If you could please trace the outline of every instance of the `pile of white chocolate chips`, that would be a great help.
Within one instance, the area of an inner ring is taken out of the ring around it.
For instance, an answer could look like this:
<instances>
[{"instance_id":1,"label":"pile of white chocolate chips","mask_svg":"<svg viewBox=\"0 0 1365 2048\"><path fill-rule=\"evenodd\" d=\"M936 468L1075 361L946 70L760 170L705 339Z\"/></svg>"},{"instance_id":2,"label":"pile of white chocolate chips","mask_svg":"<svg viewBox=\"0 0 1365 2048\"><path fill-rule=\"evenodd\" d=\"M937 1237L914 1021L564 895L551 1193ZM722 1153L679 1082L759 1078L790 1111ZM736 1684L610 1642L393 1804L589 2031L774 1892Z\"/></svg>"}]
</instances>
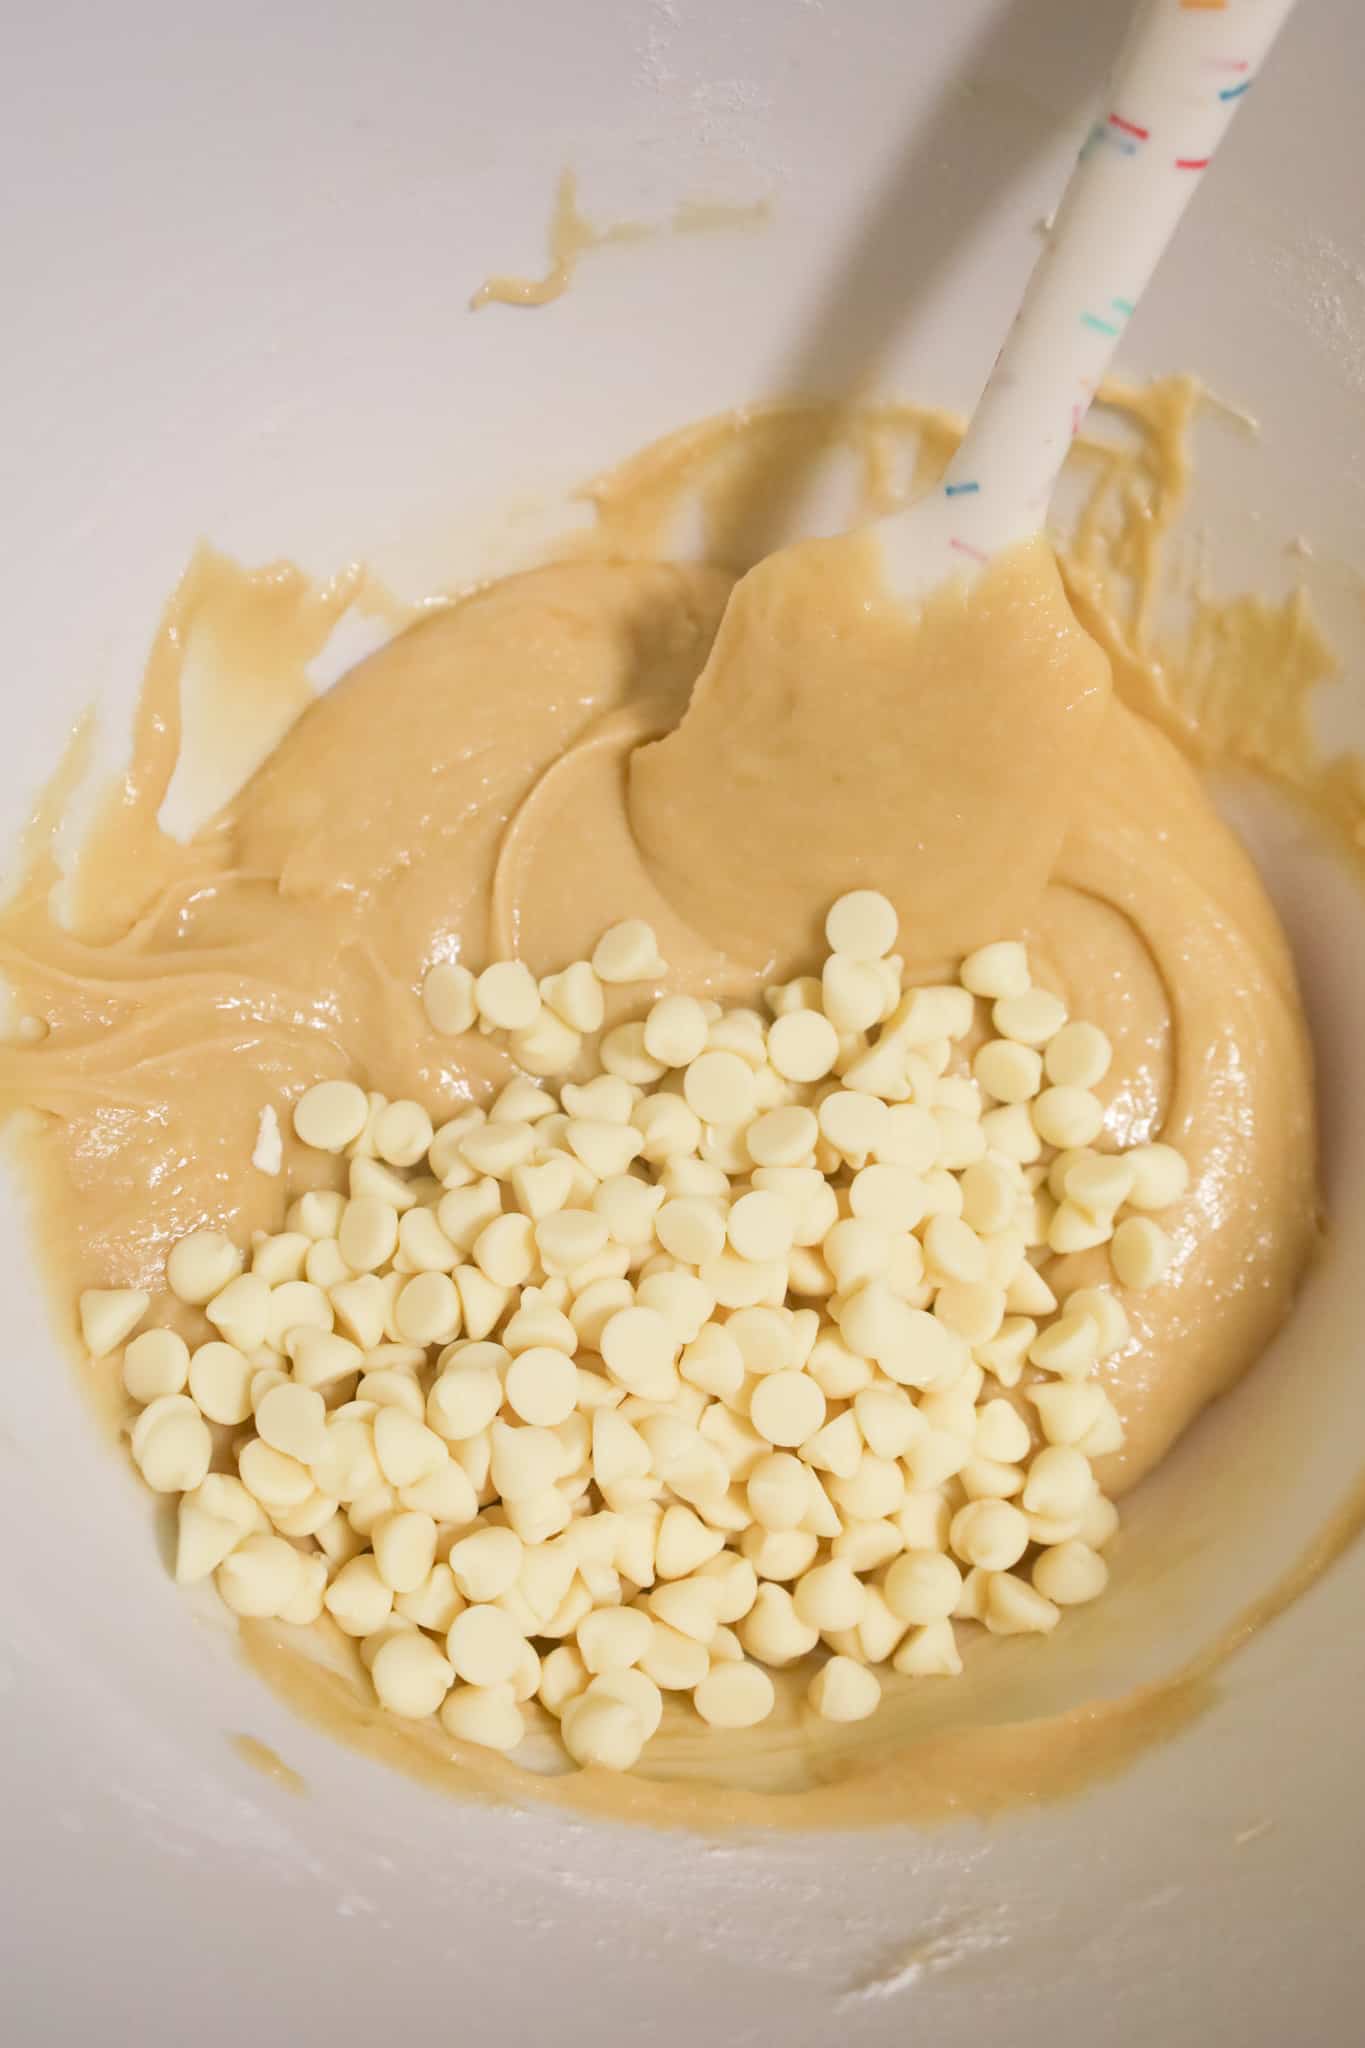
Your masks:
<instances>
[{"instance_id":1,"label":"pile of white chocolate chips","mask_svg":"<svg viewBox=\"0 0 1365 2048\"><path fill-rule=\"evenodd\" d=\"M526 1076L435 1130L424 1108L332 1079L293 1104L297 1137L347 1161L348 1191L298 1194L280 1232L241 1248L210 1229L179 1242L166 1264L170 1293L201 1308L219 1336L192 1351L170 1328L135 1331L151 1303L139 1290L92 1290L80 1300L85 1342L96 1357L123 1349L133 1459L150 1488L179 1497L178 1579L209 1577L235 1614L306 1625L325 1617L356 1640L379 1702L397 1716L438 1717L451 1738L510 1751L538 1699L576 1763L629 1768L660 1724L663 1692L688 1693L703 1721L729 1729L761 1723L775 1705L770 1669L811 1659L810 1708L837 1722L871 1715L881 1698L880 1666L918 1678L959 1673L962 1624L1001 1634L1052 1631L1063 1608L1100 1595L1117 1517L1090 1464L1122 1443L1121 1421L1094 1373L1130 1336L1119 1293L1086 1286L1059 1303L1047 1279L1050 1257L1104 1245L1120 1290L1159 1282L1172 1245L1152 1215L1181 1197L1188 1170L1169 1145L1098 1151L1110 1042L1032 980L1021 944L993 943L963 960L957 984L903 988L893 906L864 890L833 905L824 973L766 991L767 1015L673 994L604 1032L604 983L657 983L664 968L647 925L614 926L592 957L538 984L521 963L432 967L422 997L437 1031L498 1031Z\"/></svg>"}]
</instances>

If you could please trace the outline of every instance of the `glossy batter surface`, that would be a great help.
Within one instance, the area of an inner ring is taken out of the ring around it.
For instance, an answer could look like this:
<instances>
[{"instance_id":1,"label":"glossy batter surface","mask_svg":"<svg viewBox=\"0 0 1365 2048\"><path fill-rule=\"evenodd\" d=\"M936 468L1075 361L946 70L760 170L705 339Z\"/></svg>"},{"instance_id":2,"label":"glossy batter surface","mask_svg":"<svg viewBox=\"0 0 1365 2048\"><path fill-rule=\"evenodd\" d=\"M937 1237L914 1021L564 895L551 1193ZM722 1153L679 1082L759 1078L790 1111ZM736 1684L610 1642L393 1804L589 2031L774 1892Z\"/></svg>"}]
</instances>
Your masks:
<instances>
[{"instance_id":1,"label":"glossy batter surface","mask_svg":"<svg viewBox=\"0 0 1365 2048\"><path fill-rule=\"evenodd\" d=\"M40 849L3 927L0 963L46 1038L0 1056L3 1097L44 1113L33 1143L42 1224L66 1300L81 1286L160 1285L167 1244L205 1222L241 1237L281 1226L285 1184L249 1166L258 1110L333 1074L423 1099L439 1120L507 1074L487 1040L435 1038L417 992L433 959L488 960L514 951L543 973L587 953L604 927L628 914L655 924L674 987L744 999L805 964L824 906L847 887L880 887L896 901L912 967L930 979L947 959L992 936L1025 936L1040 973L1115 1042L1106 1134L1117 1143L1167 1137L1190 1161L1190 1196L1170 1217L1178 1258L1165 1284L1128 1302L1134 1342L1104 1369L1129 1437L1099 1477L1115 1493L1139 1480L1207 1402L1246 1370L1287 1313L1317 1230L1312 1084L1306 1039L1286 943L1252 868L1173 742L1112 692L1109 660L1077 625L1048 550L1024 550L911 619L882 596L865 542L816 543L757 569L735 593L728 572L621 558L570 561L511 578L426 617L310 706L238 796L188 846L171 843L155 822L178 752L177 664L165 653L146 696L126 785L99 827L78 877L70 929L51 917L51 857ZM827 1770L783 1718L743 1743L748 1781L794 1787ZM659 1775L708 1773L693 1727L660 1741ZM210 586L189 584L170 625L181 647ZM161 1298L154 1313L195 1333L196 1315ZM883 1768L881 1726L864 1762Z\"/></svg>"}]
</instances>

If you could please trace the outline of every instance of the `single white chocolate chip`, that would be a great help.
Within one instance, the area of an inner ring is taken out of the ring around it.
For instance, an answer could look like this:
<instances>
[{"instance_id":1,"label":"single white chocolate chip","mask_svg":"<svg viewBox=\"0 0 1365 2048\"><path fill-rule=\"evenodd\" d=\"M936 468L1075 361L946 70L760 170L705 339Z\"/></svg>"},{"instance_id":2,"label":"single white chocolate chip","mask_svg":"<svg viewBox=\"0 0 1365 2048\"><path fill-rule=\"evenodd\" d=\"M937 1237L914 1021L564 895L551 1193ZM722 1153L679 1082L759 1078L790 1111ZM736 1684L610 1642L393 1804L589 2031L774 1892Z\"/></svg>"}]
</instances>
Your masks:
<instances>
[{"instance_id":1,"label":"single white chocolate chip","mask_svg":"<svg viewBox=\"0 0 1365 2048\"><path fill-rule=\"evenodd\" d=\"M1031 987L1031 976L1025 947L1017 941L997 941L979 948L964 959L959 972L962 985L975 996L990 1000L1023 996Z\"/></svg>"},{"instance_id":2,"label":"single white chocolate chip","mask_svg":"<svg viewBox=\"0 0 1365 2048\"><path fill-rule=\"evenodd\" d=\"M992 1572L1005 1572L1023 1556L1029 1541L1028 1525L1024 1515L1007 1500L981 1499L970 1502L953 1516L949 1534L951 1548L966 1564Z\"/></svg>"},{"instance_id":3,"label":"single white chocolate chip","mask_svg":"<svg viewBox=\"0 0 1365 2048\"><path fill-rule=\"evenodd\" d=\"M452 1623L446 1639L446 1653L456 1674L467 1683L483 1686L492 1686L512 1679L519 1666L525 1642L525 1635L502 1608L489 1604L476 1604L466 1608Z\"/></svg>"},{"instance_id":4,"label":"single white chocolate chip","mask_svg":"<svg viewBox=\"0 0 1365 2048\"><path fill-rule=\"evenodd\" d=\"M472 1030L477 1014L474 976L468 968L453 962L438 962L430 968L423 979L421 997L427 1019L433 1031L444 1036L457 1036Z\"/></svg>"},{"instance_id":5,"label":"single white chocolate chip","mask_svg":"<svg viewBox=\"0 0 1365 2048\"><path fill-rule=\"evenodd\" d=\"M400 1099L387 1104L372 1120L372 1140L377 1157L390 1166L406 1168L416 1165L426 1154L434 1136L431 1119L421 1104L407 1099Z\"/></svg>"},{"instance_id":6,"label":"single white chocolate chip","mask_svg":"<svg viewBox=\"0 0 1365 2048\"><path fill-rule=\"evenodd\" d=\"M240 1272L243 1263L241 1253L222 1232L202 1229L191 1234L172 1247L166 1262L167 1283L172 1293L188 1305L203 1306L221 1291Z\"/></svg>"},{"instance_id":7,"label":"single white chocolate chip","mask_svg":"<svg viewBox=\"0 0 1365 2048\"><path fill-rule=\"evenodd\" d=\"M1135 1290L1145 1290L1158 1284L1164 1277L1172 1261L1174 1250L1173 1241L1163 1229L1146 1216L1133 1216L1124 1219L1115 1229L1110 1248L1110 1256L1115 1275L1122 1286Z\"/></svg>"},{"instance_id":8,"label":"single white chocolate chip","mask_svg":"<svg viewBox=\"0 0 1365 2048\"><path fill-rule=\"evenodd\" d=\"M761 1188L739 1196L730 1209L727 1221L727 1233L731 1246L740 1257L754 1262L784 1259L793 1244L794 1218L791 1208L777 1195Z\"/></svg>"},{"instance_id":9,"label":"single white chocolate chip","mask_svg":"<svg viewBox=\"0 0 1365 2048\"><path fill-rule=\"evenodd\" d=\"M714 1662L706 1677L693 1691L693 1703L702 1719L714 1727L735 1729L756 1726L772 1713L776 1697L772 1679L759 1665L746 1661Z\"/></svg>"},{"instance_id":10,"label":"single white chocolate chip","mask_svg":"<svg viewBox=\"0 0 1365 2048\"><path fill-rule=\"evenodd\" d=\"M1005 1037L987 1042L976 1052L972 1064L973 1077L991 1098L1004 1105L1026 1104L1038 1095L1043 1080L1043 1063L1041 1055L1032 1048Z\"/></svg>"},{"instance_id":11,"label":"single white chocolate chip","mask_svg":"<svg viewBox=\"0 0 1365 2048\"><path fill-rule=\"evenodd\" d=\"M754 1391L750 1406L750 1421L767 1443L791 1449L803 1444L821 1428L826 1416L826 1399L818 1384L804 1372L787 1370L762 1377Z\"/></svg>"},{"instance_id":12,"label":"single white chocolate chip","mask_svg":"<svg viewBox=\"0 0 1365 2048\"><path fill-rule=\"evenodd\" d=\"M822 1718L837 1722L853 1722L865 1719L875 1712L881 1700L881 1685L874 1671L845 1656L835 1655L825 1664L812 1680L807 1695L810 1704Z\"/></svg>"},{"instance_id":13,"label":"single white chocolate chip","mask_svg":"<svg viewBox=\"0 0 1365 2048\"><path fill-rule=\"evenodd\" d=\"M992 1020L999 1035L1033 1047L1045 1046L1067 1023L1066 1006L1059 998L1042 989L1031 987L1025 991L998 999L993 1005Z\"/></svg>"},{"instance_id":14,"label":"single white chocolate chip","mask_svg":"<svg viewBox=\"0 0 1365 2048\"><path fill-rule=\"evenodd\" d=\"M507 1404L521 1421L534 1425L552 1427L567 1420L573 1414L577 1400L577 1371L572 1359L559 1349L548 1346L536 1346L520 1353L509 1366L504 1382Z\"/></svg>"},{"instance_id":15,"label":"single white chocolate chip","mask_svg":"<svg viewBox=\"0 0 1365 2048\"><path fill-rule=\"evenodd\" d=\"M258 1533L249 1535L218 1565L215 1580L220 1595L231 1611L244 1618L271 1618L280 1616L299 1591L303 1565L302 1555L289 1543L277 1535Z\"/></svg>"},{"instance_id":16,"label":"single white chocolate chip","mask_svg":"<svg viewBox=\"0 0 1365 2048\"><path fill-rule=\"evenodd\" d=\"M441 1706L454 1680L453 1668L434 1643L415 1628L392 1636L380 1646L370 1665L370 1678L381 1705L403 1718L423 1719L435 1713Z\"/></svg>"},{"instance_id":17,"label":"single white chocolate chip","mask_svg":"<svg viewBox=\"0 0 1365 2048\"><path fill-rule=\"evenodd\" d=\"M350 1081L330 1081L320 1083L307 1090L293 1108L293 1128L301 1142L317 1150L340 1153L364 1131L369 1117L369 1100L362 1088Z\"/></svg>"},{"instance_id":18,"label":"single white chocolate chip","mask_svg":"<svg viewBox=\"0 0 1365 2048\"><path fill-rule=\"evenodd\" d=\"M1094 1488L1094 1480L1088 1460L1080 1450L1072 1446L1050 1445L1037 1453L1030 1467L1022 1495L1022 1504L1026 1512L1064 1521L1079 1514Z\"/></svg>"},{"instance_id":19,"label":"single white chocolate chip","mask_svg":"<svg viewBox=\"0 0 1365 2048\"><path fill-rule=\"evenodd\" d=\"M135 1337L126 1345L122 1362L122 1376L125 1389L133 1400L144 1405L160 1397L180 1394L187 1385L190 1353L184 1339L170 1329L151 1329Z\"/></svg>"},{"instance_id":20,"label":"single white chocolate chip","mask_svg":"<svg viewBox=\"0 0 1365 2048\"><path fill-rule=\"evenodd\" d=\"M150 1419L150 1427L135 1429L131 1441L134 1460L145 1483L155 1492L188 1492L198 1487L207 1474L213 1448L212 1434L191 1403L176 1395L145 1408L139 1425Z\"/></svg>"},{"instance_id":21,"label":"single white chocolate chip","mask_svg":"<svg viewBox=\"0 0 1365 2048\"><path fill-rule=\"evenodd\" d=\"M785 1585L766 1582L759 1586L753 1605L739 1623L737 1631L744 1649L749 1655L770 1666L779 1668L807 1654L819 1639L819 1627L803 1620L797 1612L793 1597Z\"/></svg>"},{"instance_id":22,"label":"single white chocolate chip","mask_svg":"<svg viewBox=\"0 0 1365 2048\"><path fill-rule=\"evenodd\" d=\"M657 980L667 972L666 963L661 959L652 927L640 920L627 920L610 928L597 943L591 958L591 965L599 980L608 984L622 984Z\"/></svg>"},{"instance_id":23,"label":"single white chocolate chip","mask_svg":"<svg viewBox=\"0 0 1365 2048\"><path fill-rule=\"evenodd\" d=\"M1035 1561L1032 1570L1032 1583L1039 1593L1058 1606L1082 1604L1097 1598L1106 1589L1109 1573L1103 1558L1085 1543L1078 1540L1068 1540L1042 1551Z\"/></svg>"},{"instance_id":24,"label":"single white chocolate chip","mask_svg":"<svg viewBox=\"0 0 1365 2048\"><path fill-rule=\"evenodd\" d=\"M579 1034L595 1033L601 1029L605 1014L605 1004L601 982L588 961L578 961L558 974L544 978L539 986L543 1004L564 1024Z\"/></svg>"},{"instance_id":25,"label":"single white chocolate chip","mask_svg":"<svg viewBox=\"0 0 1365 2048\"><path fill-rule=\"evenodd\" d=\"M826 1563L815 1566L797 1581L793 1597L795 1611L799 1620L822 1632L855 1627L861 1615L866 1596L866 1588L844 1561L833 1559Z\"/></svg>"},{"instance_id":26,"label":"single white chocolate chip","mask_svg":"<svg viewBox=\"0 0 1365 2048\"><path fill-rule=\"evenodd\" d=\"M961 1595L962 1575L954 1561L938 1548L906 1549L890 1564L883 1585L883 1595L893 1614L906 1623L922 1626L953 1615Z\"/></svg>"},{"instance_id":27,"label":"single white chocolate chip","mask_svg":"<svg viewBox=\"0 0 1365 2048\"><path fill-rule=\"evenodd\" d=\"M442 1726L453 1738L501 1752L509 1752L519 1745L525 1735L525 1724L510 1681L487 1686L472 1684L459 1685L449 1692L439 1710Z\"/></svg>"},{"instance_id":28,"label":"single white chocolate chip","mask_svg":"<svg viewBox=\"0 0 1365 2048\"><path fill-rule=\"evenodd\" d=\"M245 1355L233 1346L220 1341L211 1341L199 1347L189 1358L188 1383L191 1396L205 1417L212 1422L232 1426L245 1422L252 1413L251 1384L254 1369Z\"/></svg>"},{"instance_id":29,"label":"single white chocolate chip","mask_svg":"<svg viewBox=\"0 0 1365 2048\"><path fill-rule=\"evenodd\" d=\"M789 1105L770 1110L754 1119L746 1131L745 1140L750 1157L758 1167L802 1166L813 1155L820 1129L815 1115L808 1109L798 1105Z\"/></svg>"},{"instance_id":30,"label":"single white chocolate chip","mask_svg":"<svg viewBox=\"0 0 1365 2048\"><path fill-rule=\"evenodd\" d=\"M86 1289L79 1297L79 1316L83 1340L91 1356L97 1359L107 1356L125 1342L145 1315L150 1304L150 1297L145 1291L137 1289Z\"/></svg>"},{"instance_id":31,"label":"single white chocolate chip","mask_svg":"<svg viewBox=\"0 0 1365 2048\"><path fill-rule=\"evenodd\" d=\"M1075 1087L1051 1086L1042 1091L1031 1104L1031 1115L1035 1128L1044 1142L1062 1148L1074 1148L1090 1145L1103 1128L1103 1107L1098 1098L1087 1090Z\"/></svg>"},{"instance_id":32,"label":"single white chocolate chip","mask_svg":"<svg viewBox=\"0 0 1365 2048\"><path fill-rule=\"evenodd\" d=\"M1088 1022L1072 1022L1062 1027L1048 1042L1044 1062L1048 1080L1055 1085L1092 1089L1106 1076L1112 1061L1113 1053L1111 1042L1102 1030Z\"/></svg>"},{"instance_id":33,"label":"single white chocolate chip","mask_svg":"<svg viewBox=\"0 0 1365 2048\"><path fill-rule=\"evenodd\" d=\"M425 1582L434 1565L438 1526L430 1515L403 1508L380 1518L371 1531L371 1540L376 1566L385 1583L396 1594L410 1594Z\"/></svg>"},{"instance_id":34,"label":"single white chocolate chip","mask_svg":"<svg viewBox=\"0 0 1365 2048\"><path fill-rule=\"evenodd\" d=\"M898 920L895 908L885 896L876 891L858 890L843 895L831 906L825 921L825 935L832 952L863 961L878 960L891 952L897 938Z\"/></svg>"},{"instance_id":35,"label":"single white chocolate chip","mask_svg":"<svg viewBox=\"0 0 1365 2048\"><path fill-rule=\"evenodd\" d=\"M490 1028L510 1032L522 1030L534 1024L541 1009L541 997L536 981L524 964L518 961L501 961L487 968L477 978L474 985L475 1001L481 1023Z\"/></svg>"},{"instance_id":36,"label":"single white chocolate chip","mask_svg":"<svg viewBox=\"0 0 1365 2048\"><path fill-rule=\"evenodd\" d=\"M839 1051L838 1035L832 1022L820 1012L803 1010L789 1013L774 1020L767 1034L767 1056L777 1073L790 1081L808 1083L818 1081L833 1070Z\"/></svg>"},{"instance_id":37,"label":"single white chocolate chip","mask_svg":"<svg viewBox=\"0 0 1365 2048\"><path fill-rule=\"evenodd\" d=\"M255 1405L255 1426L262 1441L284 1454L308 1465L323 1449L326 1412L322 1396L315 1390L286 1382L270 1388Z\"/></svg>"},{"instance_id":38,"label":"single white chocolate chip","mask_svg":"<svg viewBox=\"0 0 1365 2048\"><path fill-rule=\"evenodd\" d=\"M562 1741L571 1758L580 1765L617 1770L628 1770L638 1759L645 1742L644 1724L639 1714L623 1700L589 1688L585 1693L569 1701L563 1710L560 1723Z\"/></svg>"},{"instance_id":39,"label":"single white chocolate chip","mask_svg":"<svg viewBox=\"0 0 1365 2048\"><path fill-rule=\"evenodd\" d=\"M987 1574L984 1620L990 1633L1005 1635L1050 1632L1060 1619L1060 1608L1019 1577L1007 1571Z\"/></svg>"},{"instance_id":40,"label":"single white chocolate chip","mask_svg":"<svg viewBox=\"0 0 1365 2048\"><path fill-rule=\"evenodd\" d=\"M647 1653L652 1640L651 1616L638 1608L604 1607L588 1615L579 1623L576 1637L579 1653L588 1672L594 1674L636 1666Z\"/></svg>"},{"instance_id":41,"label":"single white chocolate chip","mask_svg":"<svg viewBox=\"0 0 1365 2048\"><path fill-rule=\"evenodd\" d=\"M1128 1199L1132 1207L1141 1210L1160 1210L1173 1205L1183 1197L1189 1185L1189 1169L1184 1157L1172 1146L1160 1142L1134 1148L1124 1156L1133 1170L1134 1180Z\"/></svg>"},{"instance_id":42,"label":"single white chocolate chip","mask_svg":"<svg viewBox=\"0 0 1365 2048\"><path fill-rule=\"evenodd\" d=\"M664 997L652 1007L644 1021L643 1039L647 1054L666 1068L685 1068L707 1048L709 1026L705 1011L696 999L683 995Z\"/></svg>"}]
</instances>

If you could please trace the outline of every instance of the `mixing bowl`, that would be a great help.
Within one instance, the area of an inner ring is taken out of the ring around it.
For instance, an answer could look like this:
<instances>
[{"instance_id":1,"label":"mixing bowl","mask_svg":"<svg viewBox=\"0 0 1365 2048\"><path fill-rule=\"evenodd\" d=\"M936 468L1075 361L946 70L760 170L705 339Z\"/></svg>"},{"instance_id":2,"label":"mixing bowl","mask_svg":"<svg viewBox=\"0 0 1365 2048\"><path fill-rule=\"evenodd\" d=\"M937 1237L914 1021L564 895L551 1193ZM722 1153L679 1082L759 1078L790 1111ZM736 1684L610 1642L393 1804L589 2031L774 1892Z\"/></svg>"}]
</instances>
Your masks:
<instances>
[{"instance_id":1,"label":"mixing bowl","mask_svg":"<svg viewBox=\"0 0 1365 2048\"><path fill-rule=\"evenodd\" d=\"M322 574L362 557L396 590L423 595L523 562L586 513L565 496L591 472L681 422L775 392L900 392L950 407L970 404L1092 106L1127 0L860 0L607 0L190 7L138 0L108 11L56 0L7 24L3 250L8 289L3 582L8 630L0 823L10 841L81 708L97 699L112 759L162 603L199 536L252 563L285 555ZM0 2007L8 2040L370 2040L383 2028L444 2028L514 2041L898 2042L1041 2041L1099 2025L1112 2044L1353 2039L1365 1550L1355 1546L1244 1644L1160 1741L1072 1797L923 1829L676 1835L444 1799L298 1721L239 1663L223 1620L177 1593L156 1553L145 1503L95 1425L52 1326L13 1192L2 1239L9 1359L0 1446L5 1804L11 1883ZM1351 0L1302 6L1124 344L1125 373L1193 368L1262 430L1206 422L1191 513L1214 587L1279 593L1304 580L1349 678L1321 708L1324 745L1364 741L1365 586L1353 567L1365 510L1365 252L1356 107L1365 18ZM1359 1330L1365 1305L1365 956L1358 886L1302 819L1248 786L1226 792L1291 931L1311 1011L1324 1113L1330 1240L1293 1323L1249 1381L1205 1419L1131 1505L1121 1629L1038 1683L1036 1712L1171 1674L1275 1587L1352 1502L1364 1459ZM486 274L542 271L551 197L569 167L589 219L647 221L659 233L585 252L566 294L537 310L468 304ZM269 1776L245 1735L290 1767Z\"/></svg>"}]
</instances>

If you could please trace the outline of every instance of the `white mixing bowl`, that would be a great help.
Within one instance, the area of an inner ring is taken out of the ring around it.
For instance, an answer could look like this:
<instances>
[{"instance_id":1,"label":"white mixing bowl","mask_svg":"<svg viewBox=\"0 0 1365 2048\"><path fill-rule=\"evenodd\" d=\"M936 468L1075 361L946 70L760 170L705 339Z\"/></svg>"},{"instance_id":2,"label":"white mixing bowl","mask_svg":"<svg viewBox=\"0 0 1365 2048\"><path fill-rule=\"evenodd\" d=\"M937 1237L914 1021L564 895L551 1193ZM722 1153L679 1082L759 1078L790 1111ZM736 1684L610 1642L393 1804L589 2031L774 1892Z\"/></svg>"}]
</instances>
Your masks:
<instances>
[{"instance_id":1,"label":"white mixing bowl","mask_svg":"<svg viewBox=\"0 0 1365 2048\"><path fill-rule=\"evenodd\" d=\"M971 403L1098 89L1125 0L399 0L387 9L309 0L213 9L187 0L54 1L9 16L1 137L7 374L1 396L6 646L0 828L11 838L81 706L98 694L117 733L162 602L199 535L252 562L286 554L320 571L362 556L405 589L441 587L523 558L566 487L673 425L763 394L869 385L959 407ZM52 1335L13 1204L2 1252L9 1331L0 1453L6 1868L0 2031L9 2042L370 2041L397 2027L516 2042L935 2043L1044 2043L1100 2028L1109 2045L1356 2039L1365 1549L1357 1547L1223 1670L1216 1700L1182 1734L1076 1800L979 1825L702 1841L455 1804L330 1743L268 1695L164 1576L141 1498L96 1431ZM1277 592L1305 574L1348 664L1361 656L1363 586L1347 567L1365 529L1365 260L1358 111L1365 19L1357 0L1305 0L1132 328L1124 369L1193 368L1264 423L1261 441L1207 432L1196 504L1217 585ZM1355 1486L1365 1421L1359 1328L1365 1304L1365 972L1357 889L1296 821L1243 804L1300 957L1320 1056L1333 1243L1291 1331L1133 1505L1172 1568L1132 1587L1133 1669L1168 1670L1281 1573ZM570 164L592 215L666 217L682 200L772 201L766 229L655 240L589 255L569 295L541 312L466 309L486 272L539 269L551 190ZM253 1771L226 1739L241 1730L273 1746L308 1782L303 1797ZM1365 699L1348 685L1330 703L1330 738L1365 740Z\"/></svg>"}]
</instances>

